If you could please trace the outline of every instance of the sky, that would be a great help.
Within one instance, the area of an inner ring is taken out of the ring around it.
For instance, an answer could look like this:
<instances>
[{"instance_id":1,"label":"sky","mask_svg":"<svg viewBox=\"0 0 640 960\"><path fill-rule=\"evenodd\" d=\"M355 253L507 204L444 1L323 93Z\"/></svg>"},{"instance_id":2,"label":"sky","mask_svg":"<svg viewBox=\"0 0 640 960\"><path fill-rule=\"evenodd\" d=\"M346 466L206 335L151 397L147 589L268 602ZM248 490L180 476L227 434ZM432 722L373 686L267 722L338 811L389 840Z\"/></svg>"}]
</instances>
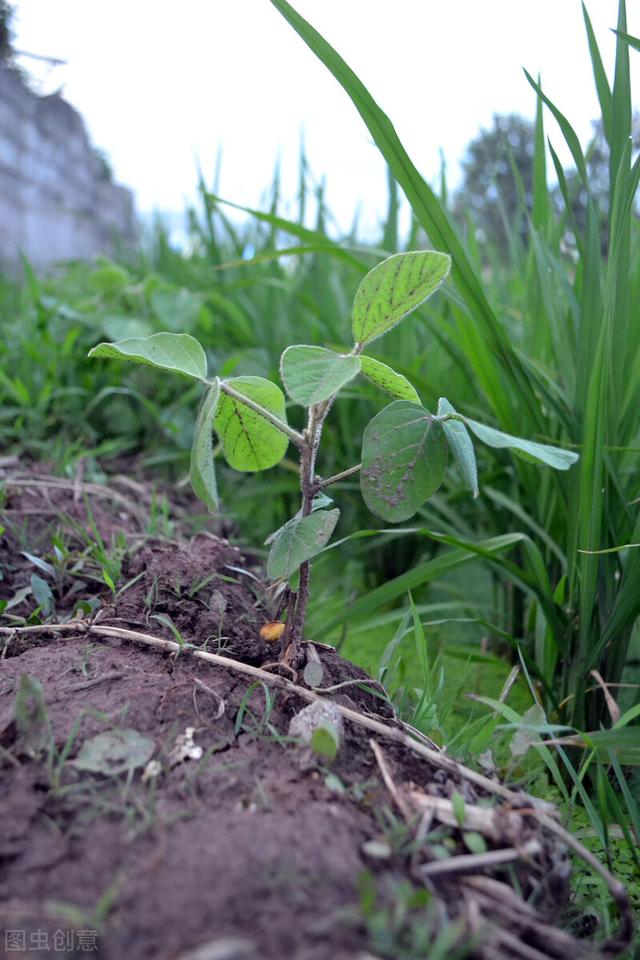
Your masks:
<instances>
[{"instance_id":1,"label":"sky","mask_svg":"<svg viewBox=\"0 0 640 960\"><path fill-rule=\"evenodd\" d=\"M357 208L365 233L383 218L386 197L385 166L348 96L268 0L56 0L16 0L16 48L67 62L48 71L38 62L22 58L43 93L59 90L82 113L94 144L107 153L117 180L133 189L139 211L182 211L195 195L197 164L212 184L218 150L222 150L219 195L243 205L259 207L279 158L285 197L295 197L301 136L315 179L326 178L328 203L342 229L347 229ZM294 7L319 30L352 67L390 118L419 171L431 182L437 180L443 151L451 186L457 185L464 148L482 127L490 127L493 114L515 112L533 118L536 98L521 69L541 76L543 89L570 119L584 143L598 109L579 0L347 0L294 0ZM608 71L613 63L617 0L589 0L588 8ZM628 32L640 36L640 0L628 0ZM560 147L561 135L549 117L548 131L555 146ZM638 57L632 50L633 78L638 94Z\"/></svg>"}]
</instances>

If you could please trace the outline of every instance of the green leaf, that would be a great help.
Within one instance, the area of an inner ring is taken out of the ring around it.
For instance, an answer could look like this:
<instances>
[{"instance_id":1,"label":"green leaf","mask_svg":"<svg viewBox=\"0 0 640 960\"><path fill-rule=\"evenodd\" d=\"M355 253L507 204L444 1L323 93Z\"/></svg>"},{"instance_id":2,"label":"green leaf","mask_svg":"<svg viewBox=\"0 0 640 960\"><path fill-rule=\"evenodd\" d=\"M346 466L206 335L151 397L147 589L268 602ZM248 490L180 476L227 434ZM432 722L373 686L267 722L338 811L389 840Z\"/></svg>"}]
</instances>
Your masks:
<instances>
[{"instance_id":1,"label":"green leaf","mask_svg":"<svg viewBox=\"0 0 640 960\"><path fill-rule=\"evenodd\" d=\"M218 500L213 453L212 431L214 418L220 396L220 388L217 378L205 395L200 406L196 421L194 436L191 453L190 470L190 481L195 494L207 507L211 511L218 510Z\"/></svg>"},{"instance_id":2,"label":"green leaf","mask_svg":"<svg viewBox=\"0 0 640 960\"><path fill-rule=\"evenodd\" d=\"M311 510L314 512L318 510L330 506L334 502L333 499L322 492L318 492L313 498ZM302 515L300 511L299 515Z\"/></svg>"},{"instance_id":3,"label":"green leaf","mask_svg":"<svg viewBox=\"0 0 640 960\"><path fill-rule=\"evenodd\" d=\"M454 791L451 798L452 809L457 823L461 830L464 825L466 817L464 797L458 791Z\"/></svg>"},{"instance_id":4,"label":"green leaf","mask_svg":"<svg viewBox=\"0 0 640 960\"><path fill-rule=\"evenodd\" d=\"M54 598L51 590L47 582L36 574L33 574L30 579L31 586L31 590L36 601L42 612L45 616L49 616L54 611Z\"/></svg>"},{"instance_id":5,"label":"green leaf","mask_svg":"<svg viewBox=\"0 0 640 960\"><path fill-rule=\"evenodd\" d=\"M355 356L339 354L331 350L320 347L304 345L295 345L287 348L281 356L281 378L291 399L304 406L309 406L326 400L357 375L360 370L360 358Z\"/></svg>"},{"instance_id":6,"label":"green leaf","mask_svg":"<svg viewBox=\"0 0 640 960\"><path fill-rule=\"evenodd\" d=\"M130 338L114 343L101 343L89 351L88 357L110 358L126 360L146 364L200 380L207 379L207 363L205 353L200 343L190 335L161 332L145 338Z\"/></svg>"},{"instance_id":7,"label":"green leaf","mask_svg":"<svg viewBox=\"0 0 640 960\"><path fill-rule=\"evenodd\" d=\"M185 289L154 289L150 295L150 306L162 325L176 330L192 328L202 308L202 296Z\"/></svg>"},{"instance_id":8,"label":"green leaf","mask_svg":"<svg viewBox=\"0 0 640 960\"><path fill-rule=\"evenodd\" d=\"M447 457L447 446L442 425L422 406L404 401L395 401L380 412L365 428L362 451L362 467L360 473L361 491L366 504L373 513L390 522L399 522L412 516L439 487L444 477Z\"/></svg>"},{"instance_id":9,"label":"green leaf","mask_svg":"<svg viewBox=\"0 0 640 960\"><path fill-rule=\"evenodd\" d=\"M114 581L109 572L105 567L102 567L101 570L103 578L105 583L110 589L114 596L116 595L116 587Z\"/></svg>"},{"instance_id":10,"label":"green leaf","mask_svg":"<svg viewBox=\"0 0 640 960\"><path fill-rule=\"evenodd\" d=\"M153 326L145 320L124 315L110 315L102 317L100 323L103 335L109 338L110 341L118 341L127 338L145 338L153 334Z\"/></svg>"},{"instance_id":11,"label":"green leaf","mask_svg":"<svg viewBox=\"0 0 640 960\"><path fill-rule=\"evenodd\" d=\"M540 734L537 728L542 725L547 723L547 719L544 711L538 703L534 703L523 715L521 721L522 726L517 729L510 743L510 750L512 758L517 758L525 755L531 746L540 742Z\"/></svg>"},{"instance_id":12,"label":"green leaf","mask_svg":"<svg viewBox=\"0 0 640 960\"><path fill-rule=\"evenodd\" d=\"M545 464L559 470L568 470L579 458L579 454L550 445L537 443L507 434L471 419L457 415L481 441L495 448L507 448L514 449L525 455L525 459L530 459L534 462Z\"/></svg>"},{"instance_id":13,"label":"green leaf","mask_svg":"<svg viewBox=\"0 0 640 960\"><path fill-rule=\"evenodd\" d=\"M150 759L155 749L154 741L141 735L138 731L131 729L124 729L98 735L84 742L75 760L69 762L79 769L111 776L131 771L146 764Z\"/></svg>"},{"instance_id":14,"label":"green leaf","mask_svg":"<svg viewBox=\"0 0 640 960\"><path fill-rule=\"evenodd\" d=\"M610 144L612 129L612 95L591 21L586 7L583 2L582 7L588 41L591 60L596 88L602 116L603 128L607 140Z\"/></svg>"},{"instance_id":15,"label":"green leaf","mask_svg":"<svg viewBox=\"0 0 640 960\"><path fill-rule=\"evenodd\" d=\"M585 159L578 137L568 120L548 97L544 94L540 85L536 83L530 74L525 70L523 70L528 81L542 101L548 108L557 122L560 128L572 155L582 182L587 185L589 181L589 177Z\"/></svg>"},{"instance_id":16,"label":"green leaf","mask_svg":"<svg viewBox=\"0 0 640 960\"><path fill-rule=\"evenodd\" d=\"M607 751L612 750L621 764L631 766L640 766L640 727L634 726L621 729L604 729L587 732L577 732L569 736L557 738L553 743L575 746L587 750L591 749L597 751L605 763L607 759Z\"/></svg>"},{"instance_id":17,"label":"green leaf","mask_svg":"<svg viewBox=\"0 0 640 960\"><path fill-rule=\"evenodd\" d=\"M624 727L633 720L640 716L640 703L637 703L622 714L613 726L613 729L620 729Z\"/></svg>"},{"instance_id":18,"label":"green leaf","mask_svg":"<svg viewBox=\"0 0 640 960\"><path fill-rule=\"evenodd\" d=\"M181 649L185 646L185 640L182 634L169 615L162 613L152 614L149 619L154 619L170 630L173 636L175 641Z\"/></svg>"},{"instance_id":19,"label":"green leaf","mask_svg":"<svg viewBox=\"0 0 640 960\"><path fill-rule=\"evenodd\" d=\"M92 288L102 294L111 294L120 292L131 280L129 273L123 268L110 262L106 262L96 269L89 277L89 283Z\"/></svg>"},{"instance_id":20,"label":"green leaf","mask_svg":"<svg viewBox=\"0 0 640 960\"><path fill-rule=\"evenodd\" d=\"M387 365L376 359L366 356L360 356L361 372L363 376L385 392L397 399L411 402L420 403L420 398L416 390L406 377L398 373Z\"/></svg>"},{"instance_id":21,"label":"green leaf","mask_svg":"<svg viewBox=\"0 0 640 960\"><path fill-rule=\"evenodd\" d=\"M4 607L2 612L8 611L14 607L24 602L24 601L32 592L31 586L26 586L17 590L11 598L6 602L6 606Z\"/></svg>"},{"instance_id":22,"label":"green leaf","mask_svg":"<svg viewBox=\"0 0 640 960\"><path fill-rule=\"evenodd\" d=\"M35 566L50 577L55 578L56 572L52 564L26 551L21 551L21 554Z\"/></svg>"},{"instance_id":23,"label":"green leaf","mask_svg":"<svg viewBox=\"0 0 640 960\"><path fill-rule=\"evenodd\" d=\"M279 463L286 453L289 441L285 434L266 420L258 413L237 399L221 393L213 425L222 443L224 455L229 465L238 471L253 472L270 468ZM227 381L236 391L263 407L286 424L285 398L278 386L261 377L246 376L231 379Z\"/></svg>"},{"instance_id":24,"label":"green leaf","mask_svg":"<svg viewBox=\"0 0 640 960\"><path fill-rule=\"evenodd\" d=\"M367 343L386 333L437 290L448 274L451 262L449 255L435 251L415 251L393 255L373 268L363 279L355 295L352 317L352 328L355 341L359 343Z\"/></svg>"},{"instance_id":25,"label":"green leaf","mask_svg":"<svg viewBox=\"0 0 640 960\"><path fill-rule=\"evenodd\" d=\"M479 496L476 458L473 443L463 422L456 420L448 420L442 424L449 447L454 458L463 480L471 489L474 497ZM438 404L438 416L456 413L455 409L446 398L440 398Z\"/></svg>"},{"instance_id":26,"label":"green leaf","mask_svg":"<svg viewBox=\"0 0 640 960\"><path fill-rule=\"evenodd\" d=\"M640 38L631 35L622 31L618 30L612 31L626 43L634 49L640 52Z\"/></svg>"},{"instance_id":27,"label":"green leaf","mask_svg":"<svg viewBox=\"0 0 640 960\"><path fill-rule=\"evenodd\" d=\"M311 739L311 747L316 754L330 761L334 760L337 754L340 744L340 738L339 733L335 725L328 720L324 720L314 729Z\"/></svg>"},{"instance_id":28,"label":"green leaf","mask_svg":"<svg viewBox=\"0 0 640 960\"><path fill-rule=\"evenodd\" d=\"M478 855L487 852L487 845L483 835L476 831L465 831L463 834L463 840L470 853Z\"/></svg>"},{"instance_id":29,"label":"green leaf","mask_svg":"<svg viewBox=\"0 0 640 960\"><path fill-rule=\"evenodd\" d=\"M538 231L546 231L551 218L551 196L548 188L546 168L546 144L544 128L543 106L542 101L538 98L536 106L536 114L534 134L533 174L532 195L532 207L531 214L533 225Z\"/></svg>"},{"instance_id":30,"label":"green leaf","mask_svg":"<svg viewBox=\"0 0 640 960\"><path fill-rule=\"evenodd\" d=\"M289 578L296 572L302 563L312 558L324 549L334 531L340 512L339 508L331 510L318 510L305 517L294 517L267 540L267 545L272 544L267 563L267 574L271 579Z\"/></svg>"}]
</instances>

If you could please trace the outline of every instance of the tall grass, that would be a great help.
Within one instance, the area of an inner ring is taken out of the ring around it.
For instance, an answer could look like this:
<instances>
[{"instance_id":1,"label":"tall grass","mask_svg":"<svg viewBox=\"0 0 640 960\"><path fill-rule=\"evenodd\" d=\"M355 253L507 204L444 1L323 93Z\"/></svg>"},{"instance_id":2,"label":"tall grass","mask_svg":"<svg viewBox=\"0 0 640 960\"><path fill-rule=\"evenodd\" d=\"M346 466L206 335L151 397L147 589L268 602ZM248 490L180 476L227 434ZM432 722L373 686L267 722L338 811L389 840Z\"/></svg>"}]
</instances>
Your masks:
<instances>
[{"instance_id":1,"label":"tall grass","mask_svg":"<svg viewBox=\"0 0 640 960\"><path fill-rule=\"evenodd\" d=\"M359 112L433 246L452 254L455 289L443 311L433 318L439 340L455 366L472 379L468 411L478 406L491 411L502 430L573 445L581 454L579 467L567 475L541 473L530 465L496 455L492 481L485 490L486 512L482 522L498 532L515 526L527 535L515 557L491 557L496 577L520 594L509 628L541 687L545 705L556 717L580 729L596 729L609 718L606 700L599 690L587 693L595 669L608 684L620 683L640 605L640 552L632 545L640 541L636 478L640 445L638 407L640 396L640 274L638 252L640 232L632 211L640 174L640 159L632 162L630 73L624 0L619 3L615 69L612 84L607 78L586 9L584 15L604 130L610 152L610 193L606 250L600 245L602 212L596 209L583 150L567 118L528 74L538 101L533 210L529 216L529 244L524 248L513 236L510 280L499 301L482 281L477 264L436 193L425 183L399 140L390 121L340 55L284 0L271 1L343 86ZM567 206L559 219L549 203L542 104L556 118L587 196L586 226L582 229L574 222L564 174L551 143L549 149ZM460 549L475 553L478 547L468 540L469 510L449 513L450 539ZM575 260L567 259L562 246L567 228L575 234ZM520 316L517 326L502 318L506 304Z\"/></svg>"},{"instance_id":2,"label":"tall grass","mask_svg":"<svg viewBox=\"0 0 640 960\"><path fill-rule=\"evenodd\" d=\"M481 507L470 506L451 492L423 510L424 527L393 538L428 539L449 547L372 590L361 590L340 610L325 593L321 599L329 611L315 622L328 631L367 622L372 629L382 606L427 583L450 582L451 572L481 557L490 568L496 589L492 597L475 598L467 580L446 620L449 638L464 619L480 624L515 650L536 706L524 714L494 698L479 697L492 713L456 732L460 744L465 729L478 750L494 741L498 723L504 719L534 739L550 740L555 748L536 747L568 811L581 810L601 852L639 876L640 806L629 770L640 763L638 686L622 715L618 704L621 681L638 679L629 650L640 651L640 522L637 483L640 448L640 222L633 211L640 175L640 158L631 140L632 123L629 48L640 43L627 35L625 0L619 2L614 76L609 82L586 8L584 18L604 133L609 147L609 196L599 210L584 153L570 122L528 73L537 101L532 209L520 209L527 230L508 229L508 263L491 251L482 258L472 230L464 239L446 211L446 190L439 197L422 179L387 118L341 56L284 0L271 1L342 85L363 118L431 244L452 254L454 286L443 309L427 314L427 328L468 386L456 395L457 406L470 414L489 409L502 430L574 446L581 453L579 467L567 475L542 474L530 465L493 454ZM547 144L565 207L559 213L550 202L543 110L551 112L570 151L586 202L584 224L576 218L568 181L552 143ZM411 710L424 703L432 723L444 701L424 664L425 634L402 694L421 688L408 702ZM400 612L397 631L382 659L400 646L408 624ZM616 824L626 846L624 854L613 850L610 826ZM434 386L452 396L448 381L436 378ZM422 631L412 602L415 632ZM419 360L426 367L430 360L426 350ZM498 621L487 622L488 610Z\"/></svg>"}]
</instances>

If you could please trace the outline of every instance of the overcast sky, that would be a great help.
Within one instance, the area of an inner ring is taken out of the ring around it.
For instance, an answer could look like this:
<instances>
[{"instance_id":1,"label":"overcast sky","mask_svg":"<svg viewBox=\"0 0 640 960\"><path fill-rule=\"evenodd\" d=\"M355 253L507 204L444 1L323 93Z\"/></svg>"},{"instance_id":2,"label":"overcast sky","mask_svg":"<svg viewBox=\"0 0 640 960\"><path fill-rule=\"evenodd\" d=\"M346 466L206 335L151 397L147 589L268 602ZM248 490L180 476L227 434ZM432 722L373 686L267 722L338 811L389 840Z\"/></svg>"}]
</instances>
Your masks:
<instances>
[{"instance_id":1,"label":"overcast sky","mask_svg":"<svg viewBox=\"0 0 640 960\"><path fill-rule=\"evenodd\" d=\"M42 67L23 60L40 77L44 93L57 89L83 114L93 141L109 155L117 179L134 189L139 209L181 210L194 194L196 160L212 178L218 146L222 145L221 195L255 207L272 178L276 157L280 155L287 191L294 196L301 130L313 172L327 179L329 204L345 227L360 204L365 224L373 225L385 207L385 170L366 129L344 91L267 0L54 0L16 0L16 47L67 61L42 78ZM294 6L337 48L391 118L406 148L427 180L438 177L440 148L445 152L452 184L457 181L459 158L480 127L490 125L493 113L517 112L533 117L535 99L521 68L541 74L544 89L570 119L582 139L588 139L591 119L598 113L579 0L294 0ZM608 69L612 63L617 0L590 0L588 6ZM629 33L640 35L640 1L630 0ZM549 132L559 147L561 137L550 121ZM632 51L636 82L639 56Z\"/></svg>"}]
</instances>

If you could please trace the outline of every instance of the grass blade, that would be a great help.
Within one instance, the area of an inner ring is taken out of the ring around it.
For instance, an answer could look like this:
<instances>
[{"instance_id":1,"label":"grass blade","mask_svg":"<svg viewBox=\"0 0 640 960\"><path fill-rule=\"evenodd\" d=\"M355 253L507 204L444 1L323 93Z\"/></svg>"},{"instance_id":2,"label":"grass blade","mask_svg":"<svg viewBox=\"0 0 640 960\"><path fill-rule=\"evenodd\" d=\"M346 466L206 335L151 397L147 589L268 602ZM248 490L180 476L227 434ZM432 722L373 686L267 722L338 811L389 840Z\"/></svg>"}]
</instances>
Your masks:
<instances>
[{"instance_id":1,"label":"grass blade","mask_svg":"<svg viewBox=\"0 0 640 960\"><path fill-rule=\"evenodd\" d=\"M381 607L391 603L409 591L431 582L454 570L464 567L478 561L481 556L470 552L468 549L453 549L442 553L434 559L422 563L365 594L343 609L340 613L318 626L318 635L325 635L346 622L353 622L368 616ZM483 557L497 556L521 542L523 538L521 534L509 534L480 541L476 546L483 551Z\"/></svg>"},{"instance_id":2,"label":"grass blade","mask_svg":"<svg viewBox=\"0 0 640 960\"><path fill-rule=\"evenodd\" d=\"M612 132L612 95L591 21L585 3L582 7L590 54L598 98L600 106L605 136L610 143Z\"/></svg>"},{"instance_id":3,"label":"grass blade","mask_svg":"<svg viewBox=\"0 0 640 960\"><path fill-rule=\"evenodd\" d=\"M215 204L223 204L249 214L257 220L269 225L274 229L296 237L311 246L319 245L323 248L331 247L334 255L354 267L360 272L366 273L368 267L356 258L350 255L340 244L334 243L324 233L307 228L300 224L281 217L272 212L267 213L225 200L212 194L207 194L208 201Z\"/></svg>"}]
</instances>

